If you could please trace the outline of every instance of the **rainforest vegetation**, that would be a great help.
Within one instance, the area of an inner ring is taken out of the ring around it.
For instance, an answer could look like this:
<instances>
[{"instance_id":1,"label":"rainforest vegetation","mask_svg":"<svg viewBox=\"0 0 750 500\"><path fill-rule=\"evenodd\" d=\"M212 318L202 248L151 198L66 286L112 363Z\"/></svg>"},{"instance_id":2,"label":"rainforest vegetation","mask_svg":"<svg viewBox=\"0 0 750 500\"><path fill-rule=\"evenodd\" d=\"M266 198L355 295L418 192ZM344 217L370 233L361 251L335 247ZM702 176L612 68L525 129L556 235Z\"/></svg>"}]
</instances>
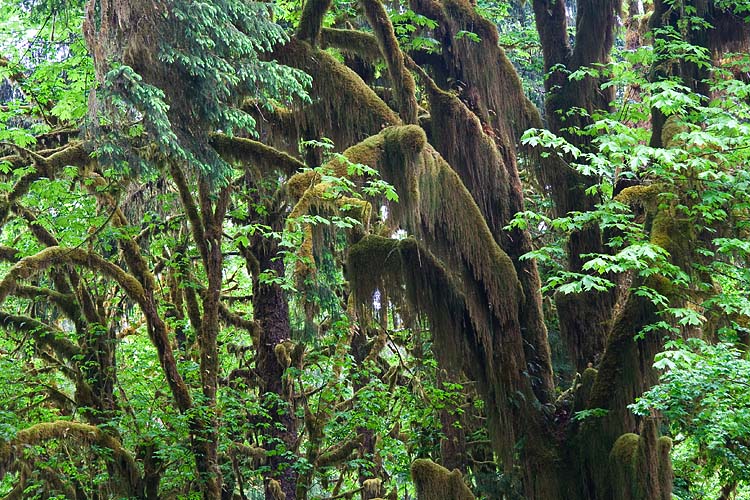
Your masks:
<instances>
[{"instance_id":1,"label":"rainforest vegetation","mask_svg":"<svg viewBox=\"0 0 750 500\"><path fill-rule=\"evenodd\" d=\"M376 499L681 500L750 499L750 0L0 0L0 497L7 499L140 499L271 500Z\"/></svg>"}]
</instances>

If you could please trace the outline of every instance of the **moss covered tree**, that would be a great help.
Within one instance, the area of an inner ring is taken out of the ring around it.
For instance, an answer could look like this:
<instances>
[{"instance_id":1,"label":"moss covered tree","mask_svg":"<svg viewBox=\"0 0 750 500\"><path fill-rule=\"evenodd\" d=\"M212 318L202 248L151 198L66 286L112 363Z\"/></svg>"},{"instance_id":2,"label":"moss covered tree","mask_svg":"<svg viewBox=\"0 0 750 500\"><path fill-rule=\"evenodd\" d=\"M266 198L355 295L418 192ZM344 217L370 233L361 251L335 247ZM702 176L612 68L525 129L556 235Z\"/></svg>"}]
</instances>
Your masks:
<instances>
[{"instance_id":1,"label":"moss covered tree","mask_svg":"<svg viewBox=\"0 0 750 500\"><path fill-rule=\"evenodd\" d=\"M346 6L327 0L280 3L281 10L241 0L129 2L92 0L70 12L82 16L87 68L76 114L34 97L36 68L15 68L3 59L10 83L31 96L15 112L29 122L3 122L25 132L11 138L1 158L7 193L0 201L0 323L27 375L44 384L30 396L35 417L0 439L0 478L11 484L9 499L36 488L41 496L243 499L253 487L268 498L399 498L406 470L394 474L388 460L408 456L413 488L419 499L466 498L481 496L538 499L669 499L672 491L671 445L659 414L635 415L628 406L658 381L653 359L663 348L664 315L679 314L668 329L674 337L715 336L728 322L692 322L699 301L719 295L706 254L717 245L712 236L729 217L744 218L741 189L715 203L696 158L708 157L723 169L741 134L740 120L724 125L728 141L697 153L688 133L702 131L698 112L722 87L708 84L711 64L729 61L728 81L742 72L743 60L731 52L746 49L750 32L741 7L731 2L654 2L649 25L657 57L651 61L652 92L666 84L690 104L677 109L652 98L652 123L643 127L651 147L623 184L616 166L608 179L591 173L611 153L593 133L604 129L615 93L608 70L622 8L619 1L578 1L573 43L565 0L535 0L532 4L544 58L546 103L542 113L527 99L515 68L502 48L497 27L470 0L412 0L397 7L372 0ZM532 229L514 217L528 208L525 193L534 182L568 224L563 273L597 285L557 295L545 306ZM146 336L154 364L140 373L157 388L142 392L121 365L138 368L121 355ZM563 341L578 373L569 381L555 376L548 327L556 315ZM428 412L441 430L436 447L418 419L402 429L401 414L438 401ZM518 148L525 130L546 127L560 140L528 147ZM705 57L678 64L670 41L685 39ZM650 166L666 159L681 166L665 183ZM99 481L63 469L55 460L76 464ZM59 15L58 6L43 4L25 12ZM628 19L646 37L646 22ZM443 388L463 385L459 399Z\"/></svg>"}]
</instances>

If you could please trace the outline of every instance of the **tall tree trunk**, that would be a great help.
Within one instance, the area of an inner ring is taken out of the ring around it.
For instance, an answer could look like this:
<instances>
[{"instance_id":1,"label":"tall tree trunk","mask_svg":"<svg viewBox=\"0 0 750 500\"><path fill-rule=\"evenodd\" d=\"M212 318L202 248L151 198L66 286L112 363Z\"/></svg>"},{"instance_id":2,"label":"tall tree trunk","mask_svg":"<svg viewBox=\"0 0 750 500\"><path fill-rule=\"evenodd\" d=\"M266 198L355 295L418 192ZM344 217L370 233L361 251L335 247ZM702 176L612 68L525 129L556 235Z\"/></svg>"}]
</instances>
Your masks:
<instances>
[{"instance_id":1,"label":"tall tree trunk","mask_svg":"<svg viewBox=\"0 0 750 500\"><path fill-rule=\"evenodd\" d=\"M571 46L568 34L566 0L535 0L533 4L536 23L542 45L545 71L550 75L545 79L546 99L545 105L547 128L585 151L589 138L567 131L568 128L582 128L591 123L591 115L595 110L607 110L614 95L614 89L601 90L601 79L588 76L580 80L570 80L566 75L585 66L608 62L614 39L620 0L606 0L602 2L579 0L577 10L575 46ZM605 292L593 292L557 296L557 307L561 332L579 372L600 361L616 301L615 291ZM585 192L596 180L582 175L554 156L541 160L540 174L542 185L549 190L558 216L566 216L569 212L592 210L598 200ZM572 233L567 243L569 271L580 272L584 261L581 255L607 252L600 229L593 225ZM577 113L577 109L584 110L585 114Z\"/></svg>"},{"instance_id":2,"label":"tall tree trunk","mask_svg":"<svg viewBox=\"0 0 750 500\"><path fill-rule=\"evenodd\" d=\"M290 393L284 381L284 372L288 366L284 361L284 356L276 355L284 342L291 339L288 304L285 292L278 284L261 283L256 280L253 301L255 320L259 323L260 333L256 362L262 390L262 398L270 419L269 438L269 449L274 449L277 443L282 445L286 450L294 451L297 437L297 423L290 405ZM278 496L278 491L273 482L279 483L286 500L296 499L297 473L289 459L282 454L273 454L268 460L269 471L265 476L266 500L281 500ZM259 272L284 277L285 270L276 240L269 238L264 238L253 245L253 253L259 264Z\"/></svg>"}]
</instances>

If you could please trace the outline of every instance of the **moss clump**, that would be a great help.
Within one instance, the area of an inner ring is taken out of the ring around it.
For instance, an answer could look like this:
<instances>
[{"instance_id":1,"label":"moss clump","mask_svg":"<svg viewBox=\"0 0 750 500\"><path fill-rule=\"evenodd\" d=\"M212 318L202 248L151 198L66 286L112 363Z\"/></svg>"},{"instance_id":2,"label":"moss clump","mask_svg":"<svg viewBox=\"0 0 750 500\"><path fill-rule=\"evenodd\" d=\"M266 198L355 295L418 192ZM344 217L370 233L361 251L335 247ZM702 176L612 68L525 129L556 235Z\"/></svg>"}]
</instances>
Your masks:
<instances>
[{"instance_id":1,"label":"moss clump","mask_svg":"<svg viewBox=\"0 0 750 500\"><path fill-rule=\"evenodd\" d=\"M612 481L610 498L617 500L671 500L672 476L671 462L669 458L669 451L671 447L671 439L664 437L656 439L656 423L650 419L644 423L642 435L631 433L624 434L617 439L613 445L609 457Z\"/></svg>"},{"instance_id":2,"label":"moss clump","mask_svg":"<svg viewBox=\"0 0 750 500\"><path fill-rule=\"evenodd\" d=\"M461 473L457 468L451 471L427 459L418 459L413 462L411 468L411 475L416 487L418 500L475 500L474 496L464 482Z\"/></svg>"},{"instance_id":3,"label":"moss clump","mask_svg":"<svg viewBox=\"0 0 750 500\"><path fill-rule=\"evenodd\" d=\"M587 368L581 376L578 386L575 392L574 404L572 410L572 412L580 411L588 408L592 389L595 383L598 371L592 368Z\"/></svg>"},{"instance_id":4,"label":"moss clump","mask_svg":"<svg viewBox=\"0 0 750 500\"><path fill-rule=\"evenodd\" d=\"M613 446L610 455L611 460L620 465L631 465L636 455L640 442L640 436L634 433L626 433L619 437Z\"/></svg>"},{"instance_id":5,"label":"moss clump","mask_svg":"<svg viewBox=\"0 0 750 500\"><path fill-rule=\"evenodd\" d=\"M658 196L664 191L665 185L658 184L651 184L631 186L624 189L616 196L616 200L622 203L632 205L640 205L650 211L656 210L658 205Z\"/></svg>"},{"instance_id":6,"label":"moss clump","mask_svg":"<svg viewBox=\"0 0 750 500\"><path fill-rule=\"evenodd\" d=\"M269 493L272 500L286 500L286 494L284 493L280 483L274 479L268 479L267 492Z\"/></svg>"},{"instance_id":7,"label":"moss clump","mask_svg":"<svg viewBox=\"0 0 750 500\"><path fill-rule=\"evenodd\" d=\"M692 247L694 239L694 235L689 220L677 216L672 210L661 209L653 219L651 230L651 243L655 244L668 251L672 258L672 262L684 269L688 269L688 263L692 254Z\"/></svg>"},{"instance_id":8,"label":"moss clump","mask_svg":"<svg viewBox=\"0 0 750 500\"><path fill-rule=\"evenodd\" d=\"M678 115L671 115L666 120L661 131L661 142L664 148L668 148L675 147L679 145L678 135L687 131L687 127L681 122L682 118Z\"/></svg>"}]
</instances>

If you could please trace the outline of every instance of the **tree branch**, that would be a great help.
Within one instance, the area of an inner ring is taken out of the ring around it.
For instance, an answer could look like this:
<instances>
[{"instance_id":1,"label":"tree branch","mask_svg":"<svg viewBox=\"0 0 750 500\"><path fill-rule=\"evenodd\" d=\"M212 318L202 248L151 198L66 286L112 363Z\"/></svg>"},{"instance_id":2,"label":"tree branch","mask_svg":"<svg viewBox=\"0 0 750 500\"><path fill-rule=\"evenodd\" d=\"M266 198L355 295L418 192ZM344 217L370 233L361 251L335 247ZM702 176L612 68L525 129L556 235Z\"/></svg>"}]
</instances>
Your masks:
<instances>
[{"instance_id":1,"label":"tree branch","mask_svg":"<svg viewBox=\"0 0 750 500\"><path fill-rule=\"evenodd\" d=\"M211 134L211 146L226 160L233 160L252 164L267 172L277 170L289 176L305 168L305 164L286 153L254 140L236 137L230 137L224 134Z\"/></svg>"},{"instance_id":2,"label":"tree branch","mask_svg":"<svg viewBox=\"0 0 750 500\"><path fill-rule=\"evenodd\" d=\"M96 447L106 448L112 452L112 456L109 460L120 479L124 481L128 495L139 496L139 491L141 487L141 480L138 466L132 456L124 449L119 441L110 435L101 431L98 427L80 423L65 421L57 421L40 423L20 431L12 441L6 442L0 442L0 479L13 470L16 462L24 461L24 451L32 446L42 444L48 441L56 439L70 441L91 446L94 452Z\"/></svg>"},{"instance_id":3,"label":"tree branch","mask_svg":"<svg viewBox=\"0 0 750 500\"><path fill-rule=\"evenodd\" d=\"M7 297L16 290L19 281L23 280L42 272L54 265L63 264L76 264L101 273L117 281L130 298L140 305L144 304L144 290L138 280L118 266L104 259L98 255L79 248L68 248L56 246L47 248L31 256L23 258L12 267L0 283L0 306Z\"/></svg>"},{"instance_id":4,"label":"tree branch","mask_svg":"<svg viewBox=\"0 0 750 500\"><path fill-rule=\"evenodd\" d=\"M399 108L399 114L404 124L415 124L417 120L417 106L415 94L415 83L411 74L405 67L403 54L396 38L393 26L387 13L380 0L360 0L369 22L375 33L381 51L385 57L392 83L395 90Z\"/></svg>"},{"instance_id":5,"label":"tree branch","mask_svg":"<svg viewBox=\"0 0 750 500\"><path fill-rule=\"evenodd\" d=\"M0 310L0 327L13 329L18 332L22 332L30 335L37 344L49 346L58 356L64 360L70 360L80 354L80 348L65 338L63 332L51 326L30 317L10 314Z\"/></svg>"},{"instance_id":6,"label":"tree branch","mask_svg":"<svg viewBox=\"0 0 750 500\"><path fill-rule=\"evenodd\" d=\"M314 46L319 45L323 19L325 15L332 5L332 0L305 0L301 16L296 35L299 40L307 41Z\"/></svg>"},{"instance_id":7,"label":"tree branch","mask_svg":"<svg viewBox=\"0 0 750 500\"><path fill-rule=\"evenodd\" d=\"M349 29L323 28L321 34L321 48L327 48L332 47L346 53L357 55L363 59L371 62L378 61L383 59L383 53L378 44L378 40L373 34L358 30Z\"/></svg>"}]
</instances>

